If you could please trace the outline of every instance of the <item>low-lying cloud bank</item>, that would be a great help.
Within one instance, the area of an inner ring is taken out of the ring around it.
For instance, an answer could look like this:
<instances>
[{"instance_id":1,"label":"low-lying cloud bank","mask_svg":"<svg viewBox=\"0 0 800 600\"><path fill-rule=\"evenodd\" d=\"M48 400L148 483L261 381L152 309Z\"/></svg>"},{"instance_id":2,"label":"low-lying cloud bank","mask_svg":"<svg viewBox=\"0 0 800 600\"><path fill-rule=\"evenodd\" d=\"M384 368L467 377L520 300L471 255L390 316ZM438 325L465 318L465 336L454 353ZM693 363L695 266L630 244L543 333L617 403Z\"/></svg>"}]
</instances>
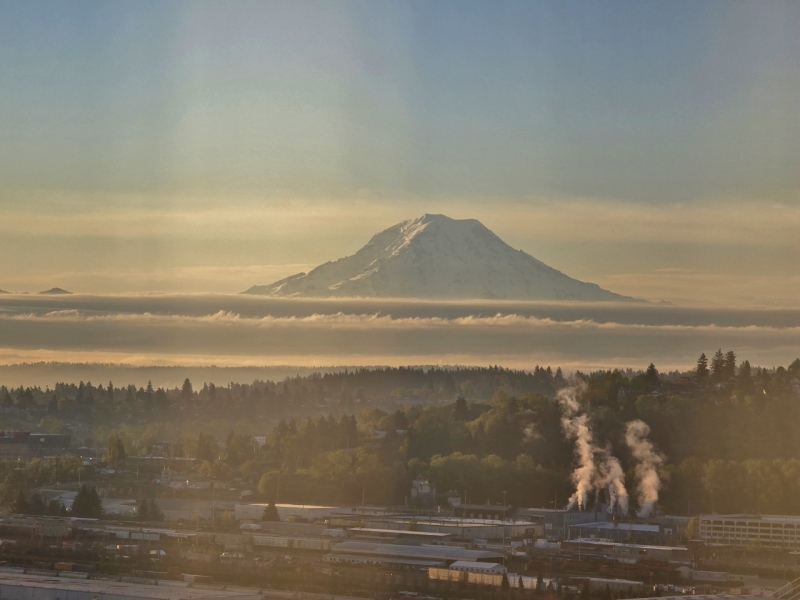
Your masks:
<instances>
[{"instance_id":1,"label":"low-lying cloud bank","mask_svg":"<svg viewBox=\"0 0 800 600\"><path fill-rule=\"evenodd\" d=\"M585 369L620 367L644 368L652 360L661 370L691 368L700 352L710 353L719 348L734 349L741 358L765 366L786 364L797 357L800 338L800 311L776 310L750 310L713 311L662 306L469 302L459 303L395 301L317 301L261 299L236 296L76 296L52 298L16 296L0 299L0 364L42 361L77 362L110 362L137 365L307 365L495 364L526 369L538 364Z\"/></svg>"}]
</instances>

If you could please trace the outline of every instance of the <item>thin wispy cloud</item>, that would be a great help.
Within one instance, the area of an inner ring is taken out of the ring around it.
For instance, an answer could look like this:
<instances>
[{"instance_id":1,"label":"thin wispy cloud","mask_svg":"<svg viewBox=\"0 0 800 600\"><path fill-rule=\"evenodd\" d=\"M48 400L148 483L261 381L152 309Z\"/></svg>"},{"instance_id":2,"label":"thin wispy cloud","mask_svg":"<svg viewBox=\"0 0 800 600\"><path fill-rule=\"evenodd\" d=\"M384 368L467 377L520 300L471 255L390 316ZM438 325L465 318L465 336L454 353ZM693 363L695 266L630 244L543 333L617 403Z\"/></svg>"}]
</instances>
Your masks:
<instances>
[{"instance_id":1,"label":"thin wispy cloud","mask_svg":"<svg viewBox=\"0 0 800 600\"><path fill-rule=\"evenodd\" d=\"M137 364L208 364L247 365L269 364L330 365L418 364L422 363L497 364L529 368L536 364L562 364L584 369L606 366L635 366L643 360L655 362L661 368L691 369L698 354L721 347L733 349L756 364L785 364L793 360L800 334L799 311L713 311L646 306L635 309L620 304L600 307L582 304L490 303L455 303L392 301L352 301L343 305L327 301L277 300L226 296L169 297L151 296L35 298L17 297L0 300L0 339L4 340L0 361L15 362L36 357L75 362L77 356ZM223 307L211 312L209 306ZM579 316L587 310L592 316Z\"/></svg>"}]
</instances>

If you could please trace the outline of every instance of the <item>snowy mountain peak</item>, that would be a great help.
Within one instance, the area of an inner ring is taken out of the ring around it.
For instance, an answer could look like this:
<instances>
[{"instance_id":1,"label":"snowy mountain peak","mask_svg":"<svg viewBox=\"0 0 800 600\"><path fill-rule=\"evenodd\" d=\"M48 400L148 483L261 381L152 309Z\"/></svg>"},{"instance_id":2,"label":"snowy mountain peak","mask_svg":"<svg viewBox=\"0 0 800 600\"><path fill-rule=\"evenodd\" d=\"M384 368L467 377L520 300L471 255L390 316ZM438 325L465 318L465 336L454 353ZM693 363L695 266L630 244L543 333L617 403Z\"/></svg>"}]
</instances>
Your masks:
<instances>
[{"instance_id":1,"label":"snowy mountain peak","mask_svg":"<svg viewBox=\"0 0 800 600\"><path fill-rule=\"evenodd\" d=\"M426 214L418 218L399 223L377 234L354 255L318 266L307 274L301 273L264 286L254 286L244 293L280 296L345 297L403 297L453 299L584 300L595 301L619 301L632 299L605 290L596 285L575 280L548 266L522 251L514 250L476 219L457 220L440 214Z\"/></svg>"}]
</instances>

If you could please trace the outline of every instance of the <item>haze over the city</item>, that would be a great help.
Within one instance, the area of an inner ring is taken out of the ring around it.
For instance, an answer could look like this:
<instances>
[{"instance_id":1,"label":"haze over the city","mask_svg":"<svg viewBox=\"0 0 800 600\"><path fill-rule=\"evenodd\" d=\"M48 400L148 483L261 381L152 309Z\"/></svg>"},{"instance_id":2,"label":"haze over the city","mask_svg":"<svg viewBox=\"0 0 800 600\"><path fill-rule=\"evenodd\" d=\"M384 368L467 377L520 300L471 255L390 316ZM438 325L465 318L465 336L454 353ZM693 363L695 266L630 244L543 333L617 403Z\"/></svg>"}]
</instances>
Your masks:
<instances>
[{"instance_id":1,"label":"haze over the city","mask_svg":"<svg viewBox=\"0 0 800 600\"><path fill-rule=\"evenodd\" d=\"M35 293L55 287L96 297L118 296L102 318L139 319L153 311L141 306L125 315L136 294L209 294L215 303L189 298L171 307L171 319L193 314L197 305L207 306L217 324L236 317L239 300L217 296L241 292L355 253L375 234L408 219L437 212L456 219L477 219L511 246L580 281L591 282L620 295L706 310L740 308L733 333L682 338L671 329L669 349L653 356L677 367L699 351L738 341L764 361L786 362L781 349L796 346L794 314L800 289L800 40L800 6L793 2L405 2L51 3L36 1L0 5L0 71L2 75L0 138L0 290ZM15 295L0 304L3 363L40 359L157 362L161 353L191 358L191 348L142 334L128 345L68 341L65 322L86 332L95 300L60 298L53 317ZM643 355L627 337L589 351L588 339L559 334L554 347L497 343L481 354L450 338L414 338L414 348L388 342L375 354L342 346L342 362L333 350L317 356L309 345L287 355L328 364L379 357L393 363L446 357L484 363L511 347L508 364L521 365L551 355L573 365L617 365ZM717 327L715 313L683 313L670 327ZM219 363L279 360L257 345L247 357L237 350ZM649 320L631 323L623 306L607 323L650 328ZM534 309L499 307L492 314L529 316ZM383 311L383 306L358 307L363 320ZM569 318L570 323L592 322L592 309ZM267 318L274 305L265 303L257 316Z\"/></svg>"}]
</instances>

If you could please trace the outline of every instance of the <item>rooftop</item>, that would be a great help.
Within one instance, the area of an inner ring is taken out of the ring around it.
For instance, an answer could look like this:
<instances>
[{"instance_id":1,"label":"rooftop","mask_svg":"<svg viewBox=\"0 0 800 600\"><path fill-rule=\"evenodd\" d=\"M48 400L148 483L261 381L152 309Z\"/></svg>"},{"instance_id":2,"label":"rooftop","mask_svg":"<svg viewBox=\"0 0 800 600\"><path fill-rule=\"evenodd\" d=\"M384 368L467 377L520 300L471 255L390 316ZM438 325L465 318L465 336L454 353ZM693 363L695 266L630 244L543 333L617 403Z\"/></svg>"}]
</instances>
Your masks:
<instances>
[{"instance_id":1,"label":"rooftop","mask_svg":"<svg viewBox=\"0 0 800 600\"><path fill-rule=\"evenodd\" d=\"M754 520L778 523L789 523L800 524L800 516L786 515L764 515L742 514L725 514L721 515L717 514L708 514L704 515L700 515L699 519L713 519L717 520L724 519L739 519Z\"/></svg>"},{"instance_id":2,"label":"rooftop","mask_svg":"<svg viewBox=\"0 0 800 600\"><path fill-rule=\"evenodd\" d=\"M659 533L660 529L658 525L642 523L625 523L606 521L601 522L573 524L573 527L603 530L633 531L637 532Z\"/></svg>"},{"instance_id":3,"label":"rooftop","mask_svg":"<svg viewBox=\"0 0 800 600\"><path fill-rule=\"evenodd\" d=\"M14 572L0 572L0 589L20 588L52 590L51 597L78 594L108 595L117 598L136 598L165 600L261 600L262 596L255 590L241 590L237 591L201 588L196 586L189 587L183 582L171 582L166 585L146 585L104 580L76 579L22 574ZM4 597L10 594L6 592Z\"/></svg>"},{"instance_id":4,"label":"rooftop","mask_svg":"<svg viewBox=\"0 0 800 600\"><path fill-rule=\"evenodd\" d=\"M334 554L386 556L424 560L462 560L473 561L502 560L502 554L497 552L467 549L459 547L445 546L415 546L354 541L346 541L334 545L332 549Z\"/></svg>"},{"instance_id":5,"label":"rooftop","mask_svg":"<svg viewBox=\"0 0 800 600\"><path fill-rule=\"evenodd\" d=\"M364 533L383 533L393 535L400 537L404 536L411 537L424 537L433 539L434 538L438 539L452 537L452 534L448 533L414 531L390 529L353 527L346 530L349 532Z\"/></svg>"}]
</instances>

